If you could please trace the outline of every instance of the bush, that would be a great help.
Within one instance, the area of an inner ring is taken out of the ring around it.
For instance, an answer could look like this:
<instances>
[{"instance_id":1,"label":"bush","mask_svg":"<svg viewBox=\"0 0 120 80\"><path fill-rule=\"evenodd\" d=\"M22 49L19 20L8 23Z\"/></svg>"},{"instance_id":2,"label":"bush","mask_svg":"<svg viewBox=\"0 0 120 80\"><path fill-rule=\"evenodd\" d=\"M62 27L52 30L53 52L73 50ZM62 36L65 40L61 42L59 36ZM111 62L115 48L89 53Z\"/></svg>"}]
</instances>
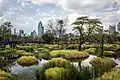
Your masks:
<instances>
[{"instance_id":1,"label":"bush","mask_svg":"<svg viewBox=\"0 0 120 80\"><path fill-rule=\"evenodd\" d=\"M5 72L1 70L0 71L0 80L17 80L15 77L10 74Z\"/></svg>"},{"instance_id":2,"label":"bush","mask_svg":"<svg viewBox=\"0 0 120 80\"><path fill-rule=\"evenodd\" d=\"M107 73L106 73L99 78L95 79L96 80L120 80L120 76L119 73L120 75L120 70L116 70L118 71L114 71Z\"/></svg>"},{"instance_id":3,"label":"bush","mask_svg":"<svg viewBox=\"0 0 120 80\"><path fill-rule=\"evenodd\" d=\"M55 58L56 57L60 57L70 60L74 61L79 60L80 60L80 61L85 59L89 57L89 54L87 52L83 52L75 50L54 50L50 52L50 56Z\"/></svg>"},{"instance_id":4,"label":"bush","mask_svg":"<svg viewBox=\"0 0 120 80\"><path fill-rule=\"evenodd\" d=\"M38 54L35 54L39 57L37 58L49 59L49 50L45 48L38 48L37 51L38 49Z\"/></svg>"},{"instance_id":5,"label":"bush","mask_svg":"<svg viewBox=\"0 0 120 80\"><path fill-rule=\"evenodd\" d=\"M19 50L15 52L17 53L16 54L20 56L32 56L33 54L29 52L25 52L24 50Z\"/></svg>"},{"instance_id":6,"label":"bush","mask_svg":"<svg viewBox=\"0 0 120 80\"><path fill-rule=\"evenodd\" d=\"M24 50L28 52L33 52L35 47L36 46L19 46L18 49L20 50Z\"/></svg>"},{"instance_id":7,"label":"bush","mask_svg":"<svg viewBox=\"0 0 120 80\"><path fill-rule=\"evenodd\" d=\"M49 79L52 80L79 80L80 79L79 74L77 70L70 62L65 59L59 58L54 58L50 60L42 67L41 67L37 70L36 75L37 80L47 80L47 79L49 80ZM48 79L48 77L48 75L52 77L50 78ZM61 78L60 75L64 78L60 79ZM49 74L50 72L53 74ZM45 74L48 73L47 75ZM52 70L54 71L51 71ZM63 74L64 73L66 74Z\"/></svg>"},{"instance_id":8,"label":"bush","mask_svg":"<svg viewBox=\"0 0 120 80\"><path fill-rule=\"evenodd\" d=\"M116 57L118 55L113 51L104 51L103 54L103 56L110 57Z\"/></svg>"},{"instance_id":9,"label":"bush","mask_svg":"<svg viewBox=\"0 0 120 80\"><path fill-rule=\"evenodd\" d=\"M60 68L56 67L54 68L50 68L45 71L46 80L65 80L65 69L64 68Z\"/></svg>"},{"instance_id":10,"label":"bush","mask_svg":"<svg viewBox=\"0 0 120 80\"><path fill-rule=\"evenodd\" d=\"M78 49L78 45L76 44L70 44L69 47L68 45L66 49Z\"/></svg>"},{"instance_id":11,"label":"bush","mask_svg":"<svg viewBox=\"0 0 120 80\"><path fill-rule=\"evenodd\" d=\"M108 72L112 70L111 69L115 67L117 65L114 60L113 60L110 58L104 58L96 57L98 58L94 58L91 62L90 60L90 65L91 63L94 68L94 75L97 76L101 76L104 72Z\"/></svg>"},{"instance_id":12,"label":"bush","mask_svg":"<svg viewBox=\"0 0 120 80\"><path fill-rule=\"evenodd\" d=\"M104 46L104 50L109 51L115 51L119 49L120 49L120 46L116 44L105 44Z\"/></svg>"},{"instance_id":13,"label":"bush","mask_svg":"<svg viewBox=\"0 0 120 80\"><path fill-rule=\"evenodd\" d=\"M50 51L54 50L58 50L58 46L58 45L44 45L43 48L46 48L50 50ZM61 49L62 47L61 45L59 48Z\"/></svg>"},{"instance_id":14,"label":"bush","mask_svg":"<svg viewBox=\"0 0 120 80\"><path fill-rule=\"evenodd\" d=\"M90 54L95 55L97 50L96 48L90 48L88 49L87 49L84 51Z\"/></svg>"},{"instance_id":15,"label":"bush","mask_svg":"<svg viewBox=\"0 0 120 80\"><path fill-rule=\"evenodd\" d=\"M32 56L22 56L21 58L17 59L17 63L24 67L25 66L31 66L39 63L38 62L38 61L36 57Z\"/></svg>"},{"instance_id":16,"label":"bush","mask_svg":"<svg viewBox=\"0 0 120 80\"><path fill-rule=\"evenodd\" d=\"M116 66L117 65L114 60L113 60L110 58L104 58L96 57L98 58L94 58L91 62L90 60L90 65L91 63L93 67L102 68L112 68Z\"/></svg>"}]
</instances>

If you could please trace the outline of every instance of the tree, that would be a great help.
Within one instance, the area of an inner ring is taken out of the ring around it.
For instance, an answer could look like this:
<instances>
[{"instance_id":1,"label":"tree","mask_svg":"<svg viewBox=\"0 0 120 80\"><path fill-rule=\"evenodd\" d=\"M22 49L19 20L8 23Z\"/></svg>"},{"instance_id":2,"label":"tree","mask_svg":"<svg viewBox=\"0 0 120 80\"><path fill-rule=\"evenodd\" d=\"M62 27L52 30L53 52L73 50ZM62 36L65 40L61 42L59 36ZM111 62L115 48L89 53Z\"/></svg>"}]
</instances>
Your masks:
<instances>
[{"instance_id":1,"label":"tree","mask_svg":"<svg viewBox=\"0 0 120 80\"><path fill-rule=\"evenodd\" d=\"M81 49L81 45L86 42L89 38L90 35L94 32L98 30L102 23L97 19L90 19L86 16L81 17L77 18L75 22L71 24L74 25L74 29L72 30L75 30L76 33L79 34L79 52Z\"/></svg>"},{"instance_id":2,"label":"tree","mask_svg":"<svg viewBox=\"0 0 120 80\"><path fill-rule=\"evenodd\" d=\"M54 39L54 35L50 33L48 34L46 34L42 35L42 39L48 43L49 44L51 44L52 43Z\"/></svg>"},{"instance_id":3,"label":"tree","mask_svg":"<svg viewBox=\"0 0 120 80\"><path fill-rule=\"evenodd\" d=\"M11 35L11 31L12 33L11 28L14 26L10 23L12 22L7 22L3 23L0 27L0 35L2 35L4 40L6 40L10 39Z\"/></svg>"}]
</instances>

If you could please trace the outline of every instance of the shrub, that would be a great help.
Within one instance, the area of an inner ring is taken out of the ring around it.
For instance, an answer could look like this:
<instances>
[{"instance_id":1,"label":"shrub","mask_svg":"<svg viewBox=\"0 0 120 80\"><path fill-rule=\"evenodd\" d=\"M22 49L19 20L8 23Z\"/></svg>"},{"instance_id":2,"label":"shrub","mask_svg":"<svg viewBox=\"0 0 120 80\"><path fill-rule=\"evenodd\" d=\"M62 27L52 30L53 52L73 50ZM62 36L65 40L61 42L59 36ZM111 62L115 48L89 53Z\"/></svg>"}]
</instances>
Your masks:
<instances>
[{"instance_id":1,"label":"shrub","mask_svg":"<svg viewBox=\"0 0 120 80\"><path fill-rule=\"evenodd\" d=\"M120 70L116 70L118 71L114 71L107 73L106 73L100 77L94 80L120 80L120 76L119 73L120 75Z\"/></svg>"},{"instance_id":2,"label":"shrub","mask_svg":"<svg viewBox=\"0 0 120 80\"><path fill-rule=\"evenodd\" d=\"M94 68L94 75L96 76L100 76L105 72L111 71L111 69L117 65L114 60L113 60L110 58L104 58L96 57L98 58L94 58L91 62L90 60L90 65L91 63Z\"/></svg>"},{"instance_id":3,"label":"shrub","mask_svg":"<svg viewBox=\"0 0 120 80\"><path fill-rule=\"evenodd\" d=\"M103 54L103 56L110 57L116 57L118 55L113 51L104 51Z\"/></svg>"},{"instance_id":4,"label":"shrub","mask_svg":"<svg viewBox=\"0 0 120 80\"><path fill-rule=\"evenodd\" d=\"M119 49L120 49L120 46L116 44L105 44L104 46L104 50L109 51L115 51Z\"/></svg>"},{"instance_id":5,"label":"shrub","mask_svg":"<svg viewBox=\"0 0 120 80\"><path fill-rule=\"evenodd\" d=\"M60 80L78 80L80 79L79 74L77 70L70 62L65 59L59 58L54 58L50 60L44 65L44 66L39 68L36 73L36 76L37 80L43 80L47 79L49 80L49 79L54 80L58 80L60 79L57 78L62 78L60 76L61 74L63 78L61 79ZM52 77L48 79L48 76L49 75L49 76L53 76ZM50 74L48 73L53 72L54 73ZM47 76L46 73L47 71L48 75ZM54 71L51 71L52 70ZM64 73L66 74L63 74Z\"/></svg>"},{"instance_id":6,"label":"shrub","mask_svg":"<svg viewBox=\"0 0 120 80\"><path fill-rule=\"evenodd\" d=\"M95 55L97 50L96 48L88 48L90 49L86 49L85 51L90 54Z\"/></svg>"},{"instance_id":7,"label":"shrub","mask_svg":"<svg viewBox=\"0 0 120 80\"><path fill-rule=\"evenodd\" d=\"M38 48L37 51L38 49L38 54L35 54L39 57L37 58L49 59L49 50L45 48Z\"/></svg>"},{"instance_id":8,"label":"shrub","mask_svg":"<svg viewBox=\"0 0 120 80\"><path fill-rule=\"evenodd\" d=\"M18 49L20 50L24 50L28 52L33 52L35 47L36 46L19 46Z\"/></svg>"},{"instance_id":9,"label":"shrub","mask_svg":"<svg viewBox=\"0 0 120 80\"><path fill-rule=\"evenodd\" d=\"M76 60L74 61L78 60L82 60L85 59L89 57L89 54L87 52L83 52L75 50L54 50L50 52L50 56L53 57L60 57L70 60L74 60L72 61Z\"/></svg>"},{"instance_id":10,"label":"shrub","mask_svg":"<svg viewBox=\"0 0 120 80\"><path fill-rule=\"evenodd\" d=\"M46 80L65 80L65 69L64 68L60 68L56 67L54 68L50 68L45 71Z\"/></svg>"},{"instance_id":11,"label":"shrub","mask_svg":"<svg viewBox=\"0 0 120 80\"><path fill-rule=\"evenodd\" d=\"M38 61L36 57L32 56L22 56L21 58L17 59L17 63L21 65L22 66L31 66L39 63L38 62Z\"/></svg>"},{"instance_id":12,"label":"shrub","mask_svg":"<svg viewBox=\"0 0 120 80\"><path fill-rule=\"evenodd\" d=\"M0 80L17 80L15 77L10 74L5 72L1 70L0 71Z\"/></svg>"},{"instance_id":13,"label":"shrub","mask_svg":"<svg viewBox=\"0 0 120 80\"><path fill-rule=\"evenodd\" d=\"M69 47L68 45L66 49L78 49L78 45L76 44L70 44Z\"/></svg>"},{"instance_id":14,"label":"shrub","mask_svg":"<svg viewBox=\"0 0 120 80\"><path fill-rule=\"evenodd\" d=\"M50 51L54 50L58 50L58 45L44 45L43 48L46 48L50 50ZM62 47L63 46L59 46L60 50Z\"/></svg>"},{"instance_id":15,"label":"shrub","mask_svg":"<svg viewBox=\"0 0 120 80\"><path fill-rule=\"evenodd\" d=\"M94 58L91 62L90 60L90 65L91 63L93 67L102 68L112 68L116 66L116 65L115 61L110 58L104 58L96 57L98 58Z\"/></svg>"},{"instance_id":16,"label":"shrub","mask_svg":"<svg viewBox=\"0 0 120 80\"><path fill-rule=\"evenodd\" d=\"M20 56L32 56L33 54L29 52L25 52L24 50L20 50L16 51L16 55L17 54Z\"/></svg>"}]
</instances>

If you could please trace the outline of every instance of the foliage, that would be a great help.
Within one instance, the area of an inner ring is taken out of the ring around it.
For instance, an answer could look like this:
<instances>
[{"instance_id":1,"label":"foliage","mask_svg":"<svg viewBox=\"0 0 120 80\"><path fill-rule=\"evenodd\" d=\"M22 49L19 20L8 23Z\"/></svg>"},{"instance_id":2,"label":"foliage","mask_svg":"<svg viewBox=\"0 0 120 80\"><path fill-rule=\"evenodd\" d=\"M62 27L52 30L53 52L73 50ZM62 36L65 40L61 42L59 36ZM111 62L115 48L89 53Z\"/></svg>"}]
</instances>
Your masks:
<instances>
[{"instance_id":1,"label":"foliage","mask_svg":"<svg viewBox=\"0 0 120 80\"><path fill-rule=\"evenodd\" d=\"M118 71L114 71L106 73L100 77L95 79L96 80L119 80L120 79L120 75L118 74L120 74L120 70L116 70Z\"/></svg>"},{"instance_id":2,"label":"foliage","mask_svg":"<svg viewBox=\"0 0 120 80\"><path fill-rule=\"evenodd\" d=\"M42 39L48 43L49 44L51 44L52 43L54 39L54 35L49 33L50 34L46 34L42 35Z\"/></svg>"},{"instance_id":3,"label":"foliage","mask_svg":"<svg viewBox=\"0 0 120 80\"><path fill-rule=\"evenodd\" d=\"M22 66L31 66L39 63L38 62L38 61L36 57L32 56L22 56L21 58L17 59L17 63L21 65Z\"/></svg>"},{"instance_id":4,"label":"foliage","mask_svg":"<svg viewBox=\"0 0 120 80\"><path fill-rule=\"evenodd\" d=\"M110 57L116 57L118 55L113 51L104 51L103 54L103 56Z\"/></svg>"},{"instance_id":5,"label":"foliage","mask_svg":"<svg viewBox=\"0 0 120 80\"><path fill-rule=\"evenodd\" d=\"M28 52L33 52L35 47L36 46L18 46L18 48L16 49L23 50L24 50Z\"/></svg>"},{"instance_id":6,"label":"foliage","mask_svg":"<svg viewBox=\"0 0 120 80\"><path fill-rule=\"evenodd\" d=\"M36 76L37 80L45 80L46 78L45 74L46 70L48 70L52 68L56 68L57 67L58 68L63 68L65 71L65 75L61 77L63 77L65 78L60 80L79 80L80 79L79 74L76 68L71 64L70 63L70 62L65 59L59 58L54 58L50 60L42 67L40 67L36 73ZM61 74L54 76L55 77L59 76ZM54 74L51 74L52 77ZM55 72L54 72L55 74L57 73ZM60 70L62 69L58 69Z\"/></svg>"},{"instance_id":7,"label":"foliage","mask_svg":"<svg viewBox=\"0 0 120 80\"><path fill-rule=\"evenodd\" d=\"M57 45L44 45L43 48L46 48L50 50L50 51L55 50L61 49L62 46L57 47L59 46Z\"/></svg>"},{"instance_id":8,"label":"foliage","mask_svg":"<svg viewBox=\"0 0 120 80\"><path fill-rule=\"evenodd\" d=\"M85 51L90 54L95 55L97 50L96 48L88 48L90 49L86 49Z\"/></svg>"},{"instance_id":9,"label":"foliage","mask_svg":"<svg viewBox=\"0 0 120 80\"><path fill-rule=\"evenodd\" d=\"M0 71L0 80L17 80L15 77L10 74L5 72L1 70Z\"/></svg>"},{"instance_id":10,"label":"foliage","mask_svg":"<svg viewBox=\"0 0 120 80\"><path fill-rule=\"evenodd\" d=\"M91 62L90 60L90 65L91 63L94 68L94 75L96 76L100 76L105 72L111 71L111 69L117 65L114 60L113 60L110 58L104 58L96 57L98 58L94 58Z\"/></svg>"},{"instance_id":11,"label":"foliage","mask_svg":"<svg viewBox=\"0 0 120 80\"><path fill-rule=\"evenodd\" d=\"M66 49L78 49L78 45L76 44L72 44L68 45Z\"/></svg>"},{"instance_id":12,"label":"foliage","mask_svg":"<svg viewBox=\"0 0 120 80\"><path fill-rule=\"evenodd\" d=\"M61 57L69 60L76 61L76 60L79 61L80 59L80 61L85 59L89 57L89 54L86 52L82 52L75 50L54 50L50 52L50 56L53 57Z\"/></svg>"},{"instance_id":13,"label":"foliage","mask_svg":"<svg viewBox=\"0 0 120 80\"><path fill-rule=\"evenodd\" d=\"M65 69L64 68L60 68L56 67L54 68L50 68L45 71L46 80L65 80Z\"/></svg>"},{"instance_id":14,"label":"foliage","mask_svg":"<svg viewBox=\"0 0 120 80\"><path fill-rule=\"evenodd\" d=\"M75 30L78 35L79 33L79 52L81 49L82 44L86 42L89 38L91 34L95 31L97 31L101 29L102 28L101 24L103 24L97 19L90 19L86 16L82 16L82 17L77 18L75 22L72 24L76 26L74 26L74 30ZM101 30L101 32L102 32L102 31Z\"/></svg>"},{"instance_id":15,"label":"foliage","mask_svg":"<svg viewBox=\"0 0 120 80\"><path fill-rule=\"evenodd\" d=\"M16 51L16 54L20 56L29 56L33 55L33 54L29 52L25 52L24 50L20 50Z\"/></svg>"}]
</instances>

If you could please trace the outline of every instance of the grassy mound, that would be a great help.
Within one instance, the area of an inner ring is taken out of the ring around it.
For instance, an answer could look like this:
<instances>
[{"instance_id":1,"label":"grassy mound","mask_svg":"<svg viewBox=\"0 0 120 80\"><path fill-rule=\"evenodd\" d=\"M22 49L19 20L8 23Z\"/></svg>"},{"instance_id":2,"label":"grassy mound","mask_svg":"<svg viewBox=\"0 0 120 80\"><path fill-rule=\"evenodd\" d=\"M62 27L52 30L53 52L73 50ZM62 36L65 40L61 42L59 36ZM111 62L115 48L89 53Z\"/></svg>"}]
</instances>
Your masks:
<instances>
[{"instance_id":1,"label":"grassy mound","mask_svg":"<svg viewBox=\"0 0 120 80\"><path fill-rule=\"evenodd\" d=\"M36 57L32 56L22 56L21 58L17 59L17 63L21 65L22 66L31 66L39 63L38 62L38 61Z\"/></svg>"},{"instance_id":2,"label":"grassy mound","mask_svg":"<svg viewBox=\"0 0 120 80\"><path fill-rule=\"evenodd\" d=\"M66 58L64 59L70 60L74 60L72 61L76 60L74 61L79 60L83 60L89 57L89 54L87 52L83 52L75 50L54 50L50 52L50 56L54 58L59 57Z\"/></svg>"},{"instance_id":3,"label":"grassy mound","mask_svg":"<svg viewBox=\"0 0 120 80\"><path fill-rule=\"evenodd\" d=\"M66 59L58 58L54 58L50 60L42 67L40 67L36 73L36 76L37 80L77 80L78 79L79 80L80 79L79 76L77 69L68 61Z\"/></svg>"},{"instance_id":4,"label":"grassy mound","mask_svg":"<svg viewBox=\"0 0 120 80\"><path fill-rule=\"evenodd\" d=\"M0 80L17 80L15 77L10 74L5 72L1 70L0 71Z\"/></svg>"}]
</instances>

